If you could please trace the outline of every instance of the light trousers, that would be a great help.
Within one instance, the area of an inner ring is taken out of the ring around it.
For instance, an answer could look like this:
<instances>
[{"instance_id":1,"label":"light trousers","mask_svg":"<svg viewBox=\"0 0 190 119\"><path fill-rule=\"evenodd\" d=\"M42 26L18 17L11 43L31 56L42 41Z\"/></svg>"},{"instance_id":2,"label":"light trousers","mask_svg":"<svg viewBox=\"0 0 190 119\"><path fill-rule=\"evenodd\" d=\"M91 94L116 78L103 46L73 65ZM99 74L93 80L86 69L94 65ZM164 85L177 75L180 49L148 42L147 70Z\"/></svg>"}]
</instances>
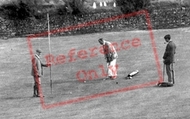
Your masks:
<instances>
[{"instance_id":1,"label":"light trousers","mask_svg":"<svg viewBox=\"0 0 190 119\"><path fill-rule=\"evenodd\" d=\"M174 70L173 63L172 63L168 65L166 63L166 71L168 78L168 82L172 82L173 84L174 78Z\"/></svg>"},{"instance_id":2,"label":"light trousers","mask_svg":"<svg viewBox=\"0 0 190 119\"><path fill-rule=\"evenodd\" d=\"M108 76L117 77L117 72L116 59L115 59L109 63L107 63L107 72Z\"/></svg>"}]
</instances>

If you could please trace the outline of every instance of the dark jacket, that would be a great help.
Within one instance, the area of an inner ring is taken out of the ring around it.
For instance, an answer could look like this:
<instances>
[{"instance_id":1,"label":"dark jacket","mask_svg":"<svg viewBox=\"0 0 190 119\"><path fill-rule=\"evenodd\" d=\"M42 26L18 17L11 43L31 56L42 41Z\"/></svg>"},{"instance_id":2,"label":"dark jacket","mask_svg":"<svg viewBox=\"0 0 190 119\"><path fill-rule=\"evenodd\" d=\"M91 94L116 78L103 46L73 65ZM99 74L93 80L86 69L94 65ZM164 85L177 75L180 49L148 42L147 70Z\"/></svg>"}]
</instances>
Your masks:
<instances>
[{"instance_id":1,"label":"dark jacket","mask_svg":"<svg viewBox=\"0 0 190 119\"><path fill-rule=\"evenodd\" d=\"M166 64L170 64L175 62L174 57L175 52L176 54L176 46L173 41L169 41L169 42L166 47L165 52L163 57L165 65Z\"/></svg>"}]
</instances>

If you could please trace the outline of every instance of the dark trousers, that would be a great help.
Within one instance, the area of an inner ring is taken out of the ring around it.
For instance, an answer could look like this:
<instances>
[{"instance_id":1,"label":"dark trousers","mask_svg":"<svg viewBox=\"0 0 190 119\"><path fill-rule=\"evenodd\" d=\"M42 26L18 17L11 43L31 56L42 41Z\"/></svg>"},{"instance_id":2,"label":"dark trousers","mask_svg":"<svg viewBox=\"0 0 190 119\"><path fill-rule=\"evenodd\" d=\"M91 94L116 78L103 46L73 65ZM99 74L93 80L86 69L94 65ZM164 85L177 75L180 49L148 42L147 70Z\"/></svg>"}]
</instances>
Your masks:
<instances>
[{"instance_id":1,"label":"dark trousers","mask_svg":"<svg viewBox=\"0 0 190 119\"><path fill-rule=\"evenodd\" d=\"M41 82L41 81L40 77L35 77L34 75L34 84L33 91L34 95L38 95L39 97L39 89ZM39 79L39 80L38 81L38 79Z\"/></svg>"},{"instance_id":2,"label":"dark trousers","mask_svg":"<svg viewBox=\"0 0 190 119\"><path fill-rule=\"evenodd\" d=\"M173 63L169 64L166 64L166 71L168 78L168 82L175 83L173 82L174 80L174 70Z\"/></svg>"}]
</instances>

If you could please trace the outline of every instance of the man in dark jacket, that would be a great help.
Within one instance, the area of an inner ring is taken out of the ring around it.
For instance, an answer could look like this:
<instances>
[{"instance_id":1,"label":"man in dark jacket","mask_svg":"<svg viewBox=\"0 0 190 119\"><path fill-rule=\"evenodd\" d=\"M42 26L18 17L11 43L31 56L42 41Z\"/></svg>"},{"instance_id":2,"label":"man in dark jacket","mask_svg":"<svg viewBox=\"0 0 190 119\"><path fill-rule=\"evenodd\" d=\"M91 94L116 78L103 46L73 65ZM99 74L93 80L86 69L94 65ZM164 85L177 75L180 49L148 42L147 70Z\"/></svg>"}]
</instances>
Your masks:
<instances>
[{"instance_id":1,"label":"man in dark jacket","mask_svg":"<svg viewBox=\"0 0 190 119\"><path fill-rule=\"evenodd\" d=\"M174 60L174 56L176 52L176 47L175 43L171 40L171 36L169 34L164 37L165 41L169 44L167 44L163 58L164 59L164 63L166 66L166 72L168 76L168 83L169 83L173 84L174 82L173 83L174 79L174 72L173 63L175 62Z\"/></svg>"}]
</instances>

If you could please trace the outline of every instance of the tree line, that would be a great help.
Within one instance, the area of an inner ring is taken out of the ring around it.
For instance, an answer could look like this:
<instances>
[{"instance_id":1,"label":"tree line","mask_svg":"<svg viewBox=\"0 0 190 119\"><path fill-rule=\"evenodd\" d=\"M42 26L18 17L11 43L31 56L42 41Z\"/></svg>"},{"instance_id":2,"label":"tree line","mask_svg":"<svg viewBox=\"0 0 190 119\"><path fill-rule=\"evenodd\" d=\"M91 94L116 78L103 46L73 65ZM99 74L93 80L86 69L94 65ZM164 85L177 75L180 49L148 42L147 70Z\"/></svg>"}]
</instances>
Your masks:
<instances>
[{"instance_id":1,"label":"tree line","mask_svg":"<svg viewBox=\"0 0 190 119\"><path fill-rule=\"evenodd\" d=\"M64 15L68 14L72 15L85 14L86 14L91 11L87 9L86 9L84 5L84 2L87 0L64 0L65 4L66 5L54 5L56 6L39 5L39 0L17 0L17 2L12 2L8 4L3 4L5 5L0 6L0 15L5 17L9 19L21 19L34 18L39 19L45 17L46 13L49 12L50 14L57 15ZM116 0L116 3L119 11L123 13L129 13L143 9L148 9L149 11L152 4L151 4L150 0ZM160 6L158 8L162 7L161 6L157 5L156 6ZM157 8L155 7L154 5L154 8ZM101 12L100 9L99 12Z\"/></svg>"}]
</instances>

